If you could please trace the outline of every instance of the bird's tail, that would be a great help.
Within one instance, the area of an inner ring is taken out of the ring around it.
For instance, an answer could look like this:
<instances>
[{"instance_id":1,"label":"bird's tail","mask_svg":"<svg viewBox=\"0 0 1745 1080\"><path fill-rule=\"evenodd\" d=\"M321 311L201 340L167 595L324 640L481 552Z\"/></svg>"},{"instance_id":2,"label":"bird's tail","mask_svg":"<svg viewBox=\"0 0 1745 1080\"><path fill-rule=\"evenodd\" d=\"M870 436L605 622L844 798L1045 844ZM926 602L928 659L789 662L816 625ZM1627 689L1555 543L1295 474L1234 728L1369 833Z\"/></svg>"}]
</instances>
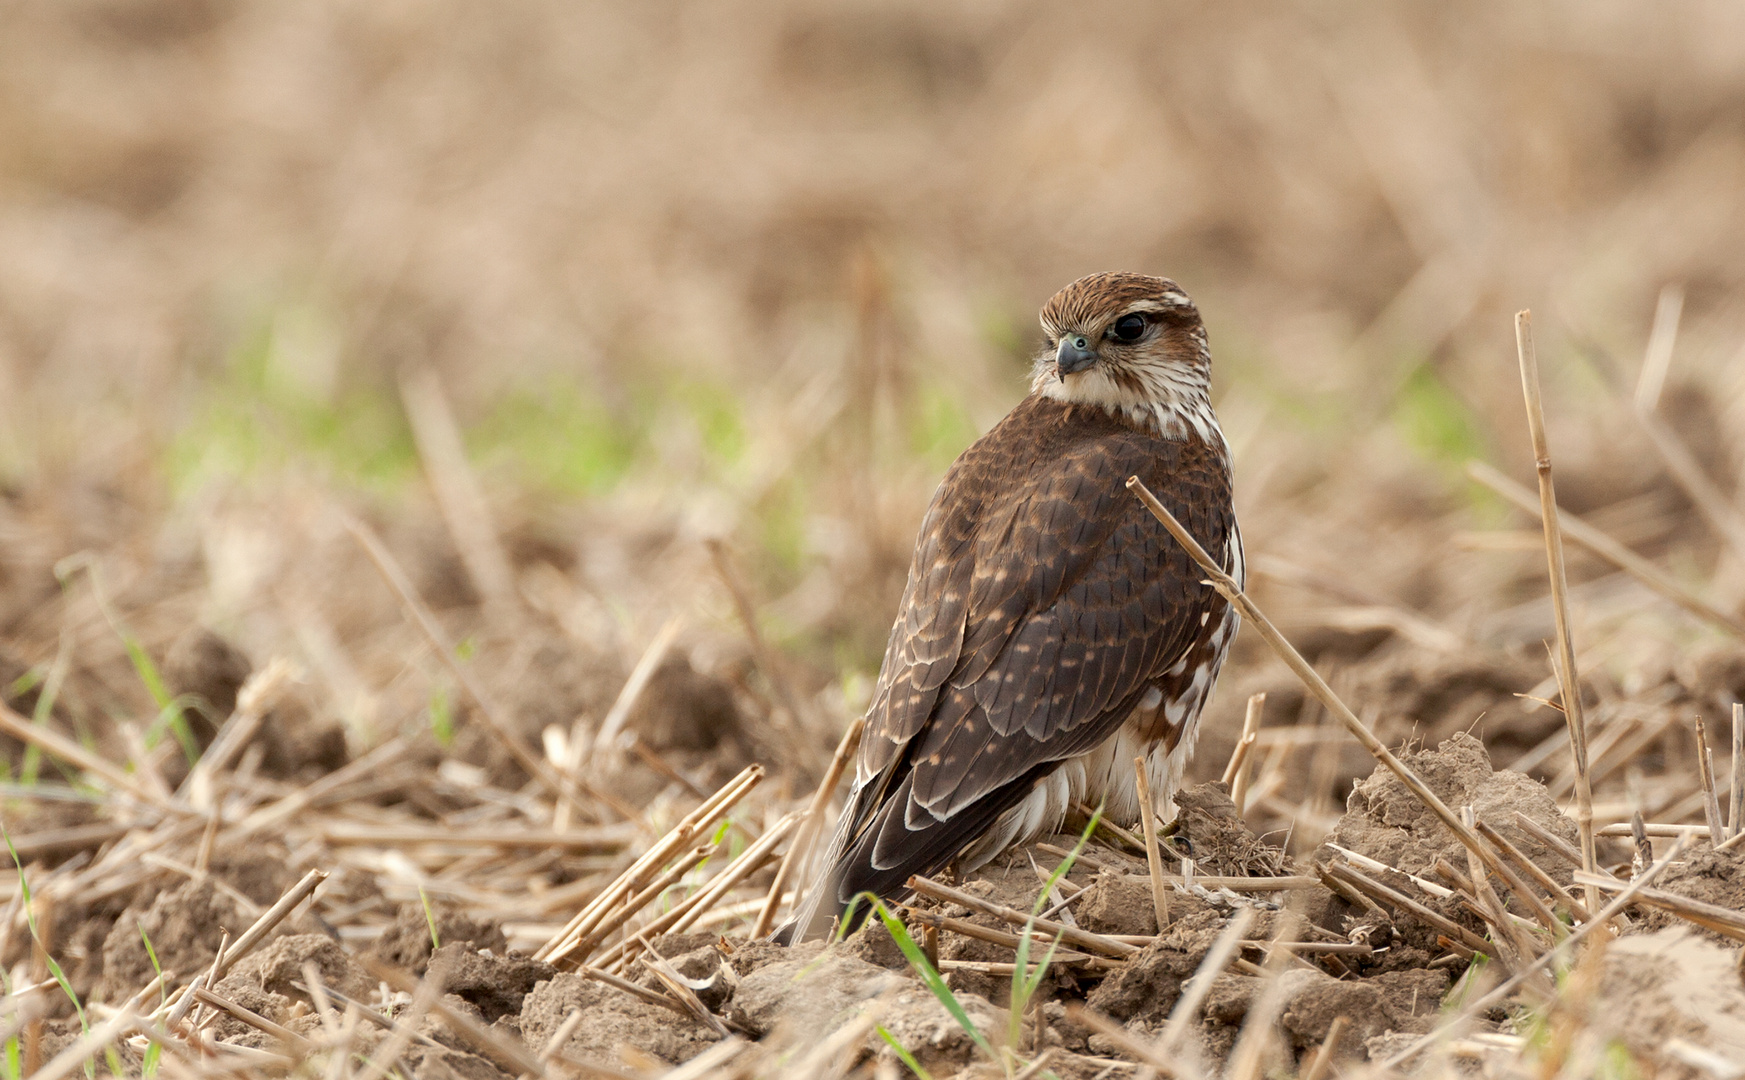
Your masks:
<instances>
[{"instance_id":1,"label":"bird's tail","mask_svg":"<svg viewBox=\"0 0 1745 1080\"><path fill-rule=\"evenodd\" d=\"M933 873L946 866L965 846L987 831L996 820L1034 788L1036 779L1056 766L1049 761L993 793L975 801L947 819L936 819L923 810L911 826L906 811L911 801L912 774L891 790L876 780L858 787L850 796L820 872L792 919L779 929L772 939L786 945L827 937L839 918L844 918L847 932L856 929L872 908L863 895L869 893L887 901L905 892L910 875Z\"/></svg>"},{"instance_id":2,"label":"bird's tail","mask_svg":"<svg viewBox=\"0 0 1745 1080\"><path fill-rule=\"evenodd\" d=\"M844 906L840 894L847 872L847 855L855 833L856 812L860 791L852 793L838 823L817 875L791 918L773 933L772 940L784 946L830 937Z\"/></svg>"}]
</instances>

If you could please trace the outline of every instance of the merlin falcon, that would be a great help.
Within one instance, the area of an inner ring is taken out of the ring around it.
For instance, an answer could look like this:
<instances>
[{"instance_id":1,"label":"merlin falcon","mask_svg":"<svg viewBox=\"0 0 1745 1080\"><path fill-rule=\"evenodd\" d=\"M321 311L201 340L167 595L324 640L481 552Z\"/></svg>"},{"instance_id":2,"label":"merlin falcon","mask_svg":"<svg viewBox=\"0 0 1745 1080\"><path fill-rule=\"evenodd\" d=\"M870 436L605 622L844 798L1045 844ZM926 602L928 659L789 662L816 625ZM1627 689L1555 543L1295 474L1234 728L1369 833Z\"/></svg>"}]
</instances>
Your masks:
<instances>
[{"instance_id":1,"label":"merlin falcon","mask_svg":"<svg viewBox=\"0 0 1745 1080\"><path fill-rule=\"evenodd\" d=\"M1074 281L1048 301L1039 315L1046 339L1027 397L950 467L925 515L859 748L853 787L818 879L777 940L796 942L828 935L858 895L898 898L911 875L978 868L1005 850L1057 830L1074 804L1102 805L1112 820L1132 823L1142 818L1133 761L1143 757L1157 812L1168 815L1196 738L1199 718L1238 626L1238 614L1205 580L1188 555L1123 484L1136 475L1238 583L1245 578L1241 539L1233 509L1231 456L1211 406L1209 341L1195 304L1172 280L1132 273L1104 273Z\"/></svg>"}]
</instances>

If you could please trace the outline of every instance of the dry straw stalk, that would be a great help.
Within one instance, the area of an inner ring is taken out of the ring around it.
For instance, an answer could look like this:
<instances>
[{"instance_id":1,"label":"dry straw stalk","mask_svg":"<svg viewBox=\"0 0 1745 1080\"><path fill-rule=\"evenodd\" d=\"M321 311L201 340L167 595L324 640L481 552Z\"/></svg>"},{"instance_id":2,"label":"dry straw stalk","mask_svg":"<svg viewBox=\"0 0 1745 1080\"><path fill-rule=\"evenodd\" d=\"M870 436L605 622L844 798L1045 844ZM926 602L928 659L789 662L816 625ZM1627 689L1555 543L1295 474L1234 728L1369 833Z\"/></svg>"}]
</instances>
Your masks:
<instances>
[{"instance_id":1,"label":"dry straw stalk","mask_svg":"<svg viewBox=\"0 0 1745 1080\"><path fill-rule=\"evenodd\" d=\"M1160 849L1154 820L1156 815L1147 774L1146 763L1142 756L1133 759L1140 812L1157 928L1160 934L1167 930L1170 920L1170 910L1167 887L1163 877Z\"/></svg>"},{"instance_id":2,"label":"dry straw stalk","mask_svg":"<svg viewBox=\"0 0 1745 1080\"><path fill-rule=\"evenodd\" d=\"M1727 822L1730 839L1741 834L1742 817L1745 813L1745 705L1735 701L1732 706L1731 721L1731 743L1732 749L1730 771L1729 809Z\"/></svg>"},{"instance_id":3,"label":"dry straw stalk","mask_svg":"<svg viewBox=\"0 0 1745 1080\"><path fill-rule=\"evenodd\" d=\"M1309 690L1366 750L1391 772L1448 827L1464 846L1475 853L1486 866L1495 869L1498 863L1494 854L1427 785L1374 736L1282 634L1226 571L1219 567L1198 542L1135 475L1125 483L1183 547L1208 576L1213 587L1232 603L1294 672Z\"/></svg>"},{"instance_id":4,"label":"dry straw stalk","mask_svg":"<svg viewBox=\"0 0 1745 1080\"><path fill-rule=\"evenodd\" d=\"M1138 954L1140 947L1119 941L1113 938L1031 915L940 884L924 877L914 876L907 881L908 887L920 895L960 905L995 917L1013 925L1026 926L1059 938L1066 943L1107 956L1122 958Z\"/></svg>"},{"instance_id":5,"label":"dry straw stalk","mask_svg":"<svg viewBox=\"0 0 1745 1080\"><path fill-rule=\"evenodd\" d=\"M1562 540L1542 405L1539 375L1531 329L1530 311L1518 312L1515 320L1518 357L1540 496L1540 509L1546 548L1557 639L1557 672L1576 773L1577 824L1581 837L1583 869L1591 873L1596 868L1592 795L1589 773L1585 718L1580 695L1568 607L1568 590ZM1590 909L1599 908L1599 894L1588 886L1585 902Z\"/></svg>"}]
</instances>

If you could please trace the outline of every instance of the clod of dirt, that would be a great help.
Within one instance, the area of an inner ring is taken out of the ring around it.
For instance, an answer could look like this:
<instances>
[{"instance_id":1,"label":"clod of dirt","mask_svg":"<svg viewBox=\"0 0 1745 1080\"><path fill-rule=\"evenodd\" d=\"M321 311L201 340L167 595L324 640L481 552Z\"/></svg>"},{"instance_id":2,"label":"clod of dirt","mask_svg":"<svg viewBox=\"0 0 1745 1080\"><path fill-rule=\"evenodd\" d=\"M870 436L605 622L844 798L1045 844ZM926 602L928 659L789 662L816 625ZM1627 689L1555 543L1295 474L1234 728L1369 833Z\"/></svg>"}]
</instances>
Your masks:
<instances>
[{"instance_id":1,"label":"clod of dirt","mask_svg":"<svg viewBox=\"0 0 1745 1080\"><path fill-rule=\"evenodd\" d=\"M731 1021L764 1037L782 1023L792 1032L810 1039L820 1038L853 1016L858 1005L906 981L903 977L838 950L821 951L802 944L788 951L794 958L770 964L742 977L726 1014Z\"/></svg>"},{"instance_id":2,"label":"clod of dirt","mask_svg":"<svg viewBox=\"0 0 1745 1080\"><path fill-rule=\"evenodd\" d=\"M766 966L805 957L815 957L823 947L823 943L815 942L790 947L777 944L766 939L756 940L731 940L732 949L728 959L737 976L742 978ZM656 941L657 947L662 947L663 938Z\"/></svg>"},{"instance_id":3,"label":"clod of dirt","mask_svg":"<svg viewBox=\"0 0 1745 1080\"><path fill-rule=\"evenodd\" d=\"M303 966L307 963L314 963L325 986L362 1001L368 1001L376 986L375 982L337 942L321 934L304 934L279 938L239 961L232 974L253 979L267 992L306 1002L310 1001L310 995L296 987L304 981Z\"/></svg>"},{"instance_id":4,"label":"clod of dirt","mask_svg":"<svg viewBox=\"0 0 1745 1080\"><path fill-rule=\"evenodd\" d=\"M1022 853L1012 853L981 871L982 876L961 884L960 891L1024 913L1033 908L1040 886ZM954 933L941 934L939 956L946 960L979 963L1011 963L1013 951L1005 946ZM957 969L946 974L947 985L954 991L983 997L1003 1006L1010 995L1010 979L971 969ZM1015 928L995 916L948 902L940 909L945 915L1004 933L1010 933Z\"/></svg>"},{"instance_id":5,"label":"clod of dirt","mask_svg":"<svg viewBox=\"0 0 1745 1080\"><path fill-rule=\"evenodd\" d=\"M414 1078L444 1078L457 1077L461 1080L508 1080L508 1075L482 1057L444 1046L436 1047L420 1044L415 1044L405 1049L396 1065L395 1071Z\"/></svg>"},{"instance_id":6,"label":"clod of dirt","mask_svg":"<svg viewBox=\"0 0 1745 1080\"><path fill-rule=\"evenodd\" d=\"M204 749L216 734L217 728L234 709L239 690L251 673L252 665L246 656L221 636L206 628L195 626L183 632L172 645L165 658L163 676L174 695L192 698L195 706L186 713L189 725L199 745Z\"/></svg>"},{"instance_id":7,"label":"clod of dirt","mask_svg":"<svg viewBox=\"0 0 1745 1080\"><path fill-rule=\"evenodd\" d=\"M1204 910L1173 921L1167 934L1150 944L1103 980L1088 996L1087 1007L1122 1022L1137 1020L1156 1024L1166 1018L1181 994L1182 984L1194 974L1222 930L1224 920L1214 911ZM1144 901L1149 906L1149 892Z\"/></svg>"},{"instance_id":8,"label":"clod of dirt","mask_svg":"<svg viewBox=\"0 0 1745 1080\"><path fill-rule=\"evenodd\" d=\"M543 1047L574 1010L581 1009L584 1019L562 1049L580 1058L605 1063L620 1060L619 1047L628 1045L671 1064L680 1064L717 1042L716 1034L693 1019L577 974L561 973L537 984L525 999L518 1020L527 1046Z\"/></svg>"},{"instance_id":9,"label":"clod of dirt","mask_svg":"<svg viewBox=\"0 0 1745 1080\"><path fill-rule=\"evenodd\" d=\"M880 1023L889 1036L906 1049L929 1074L940 1076L956 1075L979 1056L975 1040L929 991L919 985L895 994L880 1014ZM991 1043L998 1044L1003 1034L1004 1018L987 1000L971 994L958 994L957 999L971 1023ZM900 1068L902 1063L893 1048L875 1031L867 1037L866 1047L879 1059Z\"/></svg>"},{"instance_id":10,"label":"clod of dirt","mask_svg":"<svg viewBox=\"0 0 1745 1080\"><path fill-rule=\"evenodd\" d=\"M1730 714L1731 702L1745 700L1745 649L1732 642L1709 647L1681 666L1680 679L1701 707L1711 708L1724 717Z\"/></svg>"},{"instance_id":11,"label":"clod of dirt","mask_svg":"<svg viewBox=\"0 0 1745 1080\"><path fill-rule=\"evenodd\" d=\"M283 1023L289 1019L293 1003L290 998L263 989L258 978L252 975L231 973L213 987L213 992L274 1022ZM210 1029L215 1039L261 1049L280 1051L280 1042L268 1034L225 1013L220 1013Z\"/></svg>"},{"instance_id":12,"label":"clod of dirt","mask_svg":"<svg viewBox=\"0 0 1745 1080\"><path fill-rule=\"evenodd\" d=\"M524 743L537 748L543 729L555 724L567 731L577 714L603 715L625 679L615 663L607 662L557 632L529 627L527 641L518 652L517 663L502 665L483 676L504 705L511 724ZM459 713L454 742L446 749L449 756L484 767L495 785L516 788L526 781L527 776L515 759L469 708Z\"/></svg>"},{"instance_id":13,"label":"clod of dirt","mask_svg":"<svg viewBox=\"0 0 1745 1080\"><path fill-rule=\"evenodd\" d=\"M125 1001L156 976L141 930L149 941L161 968L179 973L198 972L209 967L223 938L224 927L238 934L254 920L241 912L235 901L209 880L184 882L181 886L158 893L145 910L131 909L118 918L104 940L102 974L95 996L110 1003Z\"/></svg>"},{"instance_id":14,"label":"clod of dirt","mask_svg":"<svg viewBox=\"0 0 1745 1080\"><path fill-rule=\"evenodd\" d=\"M977 872L973 878L959 883L958 890L981 900L1021 912L1029 912L1035 904L1041 884L1036 878L1023 849L1017 849ZM990 928L1010 932L1012 927L997 917L955 903L945 902L936 907L941 914ZM959 957L954 954L954 958L969 959L990 959L977 955L965 954Z\"/></svg>"},{"instance_id":15,"label":"clod of dirt","mask_svg":"<svg viewBox=\"0 0 1745 1080\"><path fill-rule=\"evenodd\" d=\"M1437 969L1390 972L1362 980L1338 980L1321 973L1298 969L1286 973L1287 998L1279 1024L1299 1052L1318 1046L1324 1041L1335 1018L1344 1015L1350 1023L1340 1041L1341 1053L1362 1059L1367 1040L1391 1032L1421 1034L1430 1030L1449 982L1447 972Z\"/></svg>"},{"instance_id":16,"label":"clod of dirt","mask_svg":"<svg viewBox=\"0 0 1745 1080\"><path fill-rule=\"evenodd\" d=\"M909 962L883 922L876 918L869 918L857 931L842 942L840 950L844 953L889 970L908 970Z\"/></svg>"},{"instance_id":17,"label":"clod of dirt","mask_svg":"<svg viewBox=\"0 0 1745 1080\"><path fill-rule=\"evenodd\" d=\"M1648 1076L1692 1080L1713 1075L1680 1058L1668 1044L1679 1038L1727 1061L1745 1060L1745 988L1741 987L1733 949L1723 948L1680 928L1621 938L1608 946L1600 990L1592 1009L1593 1021L1622 1042Z\"/></svg>"},{"instance_id":18,"label":"clod of dirt","mask_svg":"<svg viewBox=\"0 0 1745 1080\"><path fill-rule=\"evenodd\" d=\"M551 965L522 956L500 956L478 950L468 941L444 944L428 962L432 966L448 964L443 986L446 994L458 997L477 1009L483 1022L490 1025L502 1017L521 1013L525 998L539 982L553 978L558 973Z\"/></svg>"},{"instance_id":19,"label":"clod of dirt","mask_svg":"<svg viewBox=\"0 0 1745 1080\"><path fill-rule=\"evenodd\" d=\"M1073 907L1080 926L1095 933L1110 934L1153 935L1158 931L1150 879L1105 870L1100 873Z\"/></svg>"},{"instance_id":20,"label":"clod of dirt","mask_svg":"<svg viewBox=\"0 0 1745 1080\"><path fill-rule=\"evenodd\" d=\"M1289 860L1282 851L1259 840L1236 812L1227 787L1221 780L1192 786L1176 793L1174 799L1177 809L1177 830L1173 837L1176 847L1189 853L1200 873L1222 876L1273 876L1285 871Z\"/></svg>"},{"instance_id":21,"label":"clod of dirt","mask_svg":"<svg viewBox=\"0 0 1745 1080\"><path fill-rule=\"evenodd\" d=\"M1546 871L1566 885L1570 880L1570 868L1541 842L1514 823L1517 811L1574 845L1579 837L1574 823L1561 813L1544 785L1523 774L1507 770L1495 772L1483 743L1469 735L1459 732L1434 750L1401 753L1398 757L1451 808L1472 804L1478 819L1492 825ZM1344 814L1327 842L1361 853L1406 873L1426 874L1439 857L1458 867L1466 866L1466 851L1453 834L1394 774L1378 764L1369 777L1355 784ZM1316 861L1333 861L1339 854L1326 844L1316 853Z\"/></svg>"},{"instance_id":22,"label":"clod of dirt","mask_svg":"<svg viewBox=\"0 0 1745 1080\"><path fill-rule=\"evenodd\" d=\"M443 902L433 902L428 914L423 904L407 902L399 907L392 923L370 950L371 956L421 977L425 973L434 950L431 925L434 921L436 938L445 946L455 943L464 943L476 950L489 950L500 957L508 952L507 940L497 925L475 919L454 905Z\"/></svg>"},{"instance_id":23,"label":"clod of dirt","mask_svg":"<svg viewBox=\"0 0 1745 1080\"><path fill-rule=\"evenodd\" d=\"M734 994L738 979L718 948L712 942L686 952L676 954L657 948L665 957L668 964L684 979L703 1005L713 1011L718 1011ZM631 979L658 992L667 993L666 988L657 975L642 960L632 966Z\"/></svg>"},{"instance_id":24,"label":"clod of dirt","mask_svg":"<svg viewBox=\"0 0 1745 1080\"><path fill-rule=\"evenodd\" d=\"M1208 991L1203 1009L1203 1016L1209 1022L1221 1025L1239 1026L1246 1017L1252 1004L1263 985L1263 980L1252 976L1224 973L1216 979Z\"/></svg>"},{"instance_id":25,"label":"clod of dirt","mask_svg":"<svg viewBox=\"0 0 1745 1080\"><path fill-rule=\"evenodd\" d=\"M1656 881L1658 889L1733 910L1745 910L1745 853L1736 849L1722 852L1702 851L1691 855L1687 861L1668 867ZM1691 924L1670 913L1645 906L1638 909L1641 913L1635 929L1645 934L1674 927L1691 929ZM1693 929L1694 933L1708 939L1736 947L1736 942L1707 930Z\"/></svg>"},{"instance_id":26,"label":"clod of dirt","mask_svg":"<svg viewBox=\"0 0 1745 1080\"><path fill-rule=\"evenodd\" d=\"M712 751L731 743L738 753L744 753L744 719L735 701L730 687L722 680L696 671L689 657L680 650L671 651L652 677L627 720L630 726L655 750Z\"/></svg>"},{"instance_id":27,"label":"clod of dirt","mask_svg":"<svg viewBox=\"0 0 1745 1080\"><path fill-rule=\"evenodd\" d=\"M239 690L253 670L247 656L221 636L207 628L195 626L182 633L172 645L164 660L164 678L173 694L192 698L196 706L184 712L197 743L204 749L234 709ZM254 735L265 752L260 767L266 775L293 779L308 771L320 776L344 765L347 751L343 727L293 693L282 698Z\"/></svg>"},{"instance_id":28,"label":"clod of dirt","mask_svg":"<svg viewBox=\"0 0 1745 1080\"><path fill-rule=\"evenodd\" d=\"M1345 966L1357 975L1367 978L1388 972L1417 970L1427 967L1435 958L1447 953L1437 942L1437 931L1409 913L1395 913L1392 917L1367 911L1351 911L1344 919L1342 929L1352 940L1369 944L1374 951L1368 956L1349 956L1341 958ZM1453 920L1482 932L1476 918L1450 900L1419 895L1421 902ZM1337 905L1344 906L1344 900L1323 891L1320 896L1329 902L1323 909ZM1393 886L1404 885L1404 878L1386 875ZM1408 884L1406 891L1416 889Z\"/></svg>"},{"instance_id":29,"label":"clod of dirt","mask_svg":"<svg viewBox=\"0 0 1745 1080\"><path fill-rule=\"evenodd\" d=\"M212 859L209 872L263 908L271 906L294 884L300 875L287 864L283 854L251 845L239 848L221 849ZM232 927L233 932L242 928Z\"/></svg>"}]
</instances>

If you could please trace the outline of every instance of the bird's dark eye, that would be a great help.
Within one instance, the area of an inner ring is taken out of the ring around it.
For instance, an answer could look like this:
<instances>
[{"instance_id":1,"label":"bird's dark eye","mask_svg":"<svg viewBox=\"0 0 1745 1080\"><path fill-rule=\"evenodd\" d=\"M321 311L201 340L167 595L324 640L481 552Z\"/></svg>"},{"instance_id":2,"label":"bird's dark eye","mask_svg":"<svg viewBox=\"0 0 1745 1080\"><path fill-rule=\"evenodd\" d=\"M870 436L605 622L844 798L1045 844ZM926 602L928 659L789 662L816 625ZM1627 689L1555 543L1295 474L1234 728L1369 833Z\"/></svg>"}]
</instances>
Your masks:
<instances>
[{"instance_id":1,"label":"bird's dark eye","mask_svg":"<svg viewBox=\"0 0 1745 1080\"><path fill-rule=\"evenodd\" d=\"M1116 321L1110 331L1110 336L1124 342L1134 342L1143 334L1146 327L1146 321L1143 316L1136 314L1130 314L1122 317Z\"/></svg>"}]
</instances>

